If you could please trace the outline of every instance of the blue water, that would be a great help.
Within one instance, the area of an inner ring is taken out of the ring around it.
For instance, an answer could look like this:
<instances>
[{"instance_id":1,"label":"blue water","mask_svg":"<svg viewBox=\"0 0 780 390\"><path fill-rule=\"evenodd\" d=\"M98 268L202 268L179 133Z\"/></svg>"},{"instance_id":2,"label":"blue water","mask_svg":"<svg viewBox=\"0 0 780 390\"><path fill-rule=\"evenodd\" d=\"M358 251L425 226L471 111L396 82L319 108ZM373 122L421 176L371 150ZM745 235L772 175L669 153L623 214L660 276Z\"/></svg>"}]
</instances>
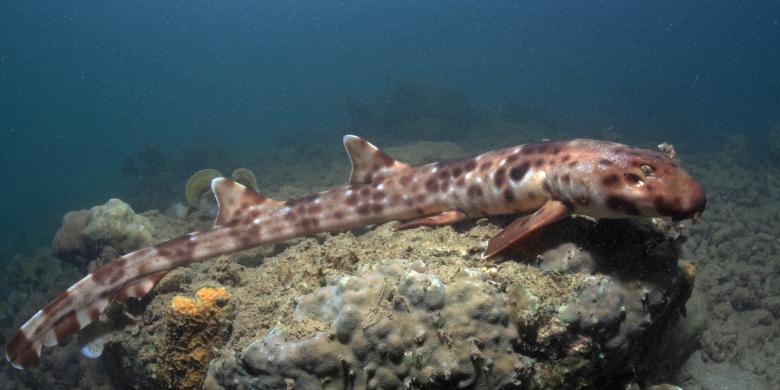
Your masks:
<instances>
[{"instance_id":1,"label":"blue water","mask_svg":"<svg viewBox=\"0 0 780 390\"><path fill-rule=\"evenodd\" d=\"M389 1L146 1L36 2L9 0L0 3L0 163L1 256L49 242L64 212L99 204L128 190L118 171L127 156L134 156L145 144L176 152L188 144L206 144L240 153L265 153L264 145L283 134L341 134L348 124L346 98L368 98L387 93L401 80L416 79L456 86L474 105L493 110L512 98L532 103L582 127L597 126L597 117L628 118L635 123L655 123L675 129L663 139L678 143L688 137L742 132L759 140L780 114L780 3L773 1Z\"/></svg>"}]
</instances>

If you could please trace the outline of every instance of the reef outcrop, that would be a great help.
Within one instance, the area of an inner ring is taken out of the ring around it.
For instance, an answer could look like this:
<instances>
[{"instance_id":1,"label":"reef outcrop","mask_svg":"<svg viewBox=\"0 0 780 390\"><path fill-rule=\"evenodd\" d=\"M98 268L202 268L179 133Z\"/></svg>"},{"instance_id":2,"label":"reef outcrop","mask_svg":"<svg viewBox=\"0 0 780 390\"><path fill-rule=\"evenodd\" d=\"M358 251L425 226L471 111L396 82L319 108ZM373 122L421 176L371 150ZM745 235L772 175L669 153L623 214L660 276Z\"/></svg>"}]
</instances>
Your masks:
<instances>
[{"instance_id":1,"label":"reef outcrop","mask_svg":"<svg viewBox=\"0 0 780 390\"><path fill-rule=\"evenodd\" d=\"M674 322L691 293L694 274L691 264L677 259L675 244L649 224L620 221L592 222L580 219L564 222L547 232L549 238L530 250L545 255L539 261L558 265L544 271L536 266L510 262L500 264L457 262L448 266L439 262L436 246L428 247L430 259L366 260L355 271L322 276L324 285L292 299L291 308L275 315L267 332L237 353L228 351L211 363L205 385L206 390L292 388L301 389L382 388L517 388L521 389L621 387L642 376L668 328ZM480 245L474 239L490 226L473 226L466 245ZM454 245L447 254L456 255L460 248ZM559 264L573 264L570 271Z\"/></svg>"},{"instance_id":2,"label":"reef outcrop","mask_svg":"<svg viewBox=\"0 0 780 390\"><path fill-rule=\"evenodd\" d=\"M83 269L93 260L98 257L106 257L110 259L133 250L150 245L153 241L152 235L154 228L149 220L143 216L136 214L128 204L118 199L110 199L106 204L93 207L87 210L79 210L66 213L63 219L63 224L56 234L52 246L54 256L64 261L72 263Z\"/></svg>"}]
</instances>

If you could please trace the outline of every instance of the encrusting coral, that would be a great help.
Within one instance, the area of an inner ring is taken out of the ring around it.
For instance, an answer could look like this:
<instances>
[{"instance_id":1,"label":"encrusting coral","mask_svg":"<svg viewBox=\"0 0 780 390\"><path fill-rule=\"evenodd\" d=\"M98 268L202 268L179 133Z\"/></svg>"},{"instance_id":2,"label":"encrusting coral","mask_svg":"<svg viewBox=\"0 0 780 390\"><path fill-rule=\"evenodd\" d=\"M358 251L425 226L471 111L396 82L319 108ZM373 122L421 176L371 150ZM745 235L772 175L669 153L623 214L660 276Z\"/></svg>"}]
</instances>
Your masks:
<instances>
[{"instance_id":1,"label":"encrusting coral","mask_svg":"<svg viewBox=\"0 0 780 390\"><path fill-rule=\"evenodd\" d=\"M178 295L171 298L170 309L166 317L165 334L158 348L162 351L158 366L158 376L167 388L184 389L200 389L203 382L209 362L213 357L215 349L222 346L227 326L226 317L230 295L223 287L203 287L197 291L195 298Z\"/></svg>"}]
</instances>

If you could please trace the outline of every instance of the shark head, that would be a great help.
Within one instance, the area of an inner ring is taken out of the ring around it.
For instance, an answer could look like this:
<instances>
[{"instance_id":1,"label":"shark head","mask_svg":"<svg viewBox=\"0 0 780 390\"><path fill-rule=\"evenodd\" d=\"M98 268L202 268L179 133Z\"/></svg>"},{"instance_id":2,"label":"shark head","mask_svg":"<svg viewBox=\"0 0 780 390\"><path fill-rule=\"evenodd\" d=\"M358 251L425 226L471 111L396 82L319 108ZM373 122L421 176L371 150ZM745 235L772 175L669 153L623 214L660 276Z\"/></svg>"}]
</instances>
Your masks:
<instances>
[{"instance_id":1,"label":"shark head","mask_svg":"<svg viewBox=\"0 0 780 390\"><path fill-rule=\"evenodd\" d=\"M566 191L565 184L561 192L564 199L572 204L575 211L598 217L617 218L628 216L659 217L669 217L675 220L691 219L696 221L704 210L706 205L706 196L702 186L672 158L657 151L635 148L610 142L590 141L593 143L584 157L584 168L568 175L573 180L586 181L587 192Z\"/></svg>"}]
</instances>

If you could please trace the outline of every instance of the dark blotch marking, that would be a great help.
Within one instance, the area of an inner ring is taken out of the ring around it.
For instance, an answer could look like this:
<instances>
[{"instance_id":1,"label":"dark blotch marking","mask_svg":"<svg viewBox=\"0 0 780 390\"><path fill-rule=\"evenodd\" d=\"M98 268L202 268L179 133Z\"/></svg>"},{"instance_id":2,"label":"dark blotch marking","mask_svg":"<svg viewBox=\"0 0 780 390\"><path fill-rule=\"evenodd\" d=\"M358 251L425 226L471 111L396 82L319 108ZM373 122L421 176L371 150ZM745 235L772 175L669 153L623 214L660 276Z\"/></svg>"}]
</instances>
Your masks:
<instances>
[{"instance_id":1,"label":"dark blotch marking","mask_svg":"<svg viewBox=\"0 0 780 390\"><path fill-rule=\"evenodd\" d=\"M297 218L297 214L293 211L292 210L284 214L284 219L288 221L292 221L296 219Z\"/></svg>"},{"instance_id":2,"label":"dark blotch marking","mask_svg":"<svg viewBox=\"0 0 780 390\"><path fill-rule=\"evenodd\" d=\"M519 181L523 179L523 178L526 174L529 168L529 163L527 162L523 162L523 163L512 168L509 173L510 177L513 181Z\"/></svg>"},{"instance_id":3,"label":"dark blotch marking","mask_svg":"<svg viewBox=\"0 0 780 390\"><path fill-rule=\"evenodd\" d=\"M17 331L6 346L6 352L8 357L14 362L23 367L36 367L40 365L40 358L36 351L32 346L30 341L22 331Z\"/></svg>"},{"instance_id":4,"label":"dark blotch marking","mask_svg":"<svg viewBox=\"0 0 780 390\"><path fill-rule=\"evenodd\" d=\"M54 326L54 332L59 345L60 344L65 341L65 340L79 331L80 327L78 323L77 317L75 312L71 312L57 322Z\"/></svg>"},{"instance_id":5,"label":"dark blotch marking","mask_svg":"<svg viewBox=\"0 0 780 390\"><path fill-rule=\"evenodd\" d=\"M368 187L364 187L359 190L359 195L364 198L369 197L371 193L371 189Z\"/></svg>"},{"instance_id":6,"label":"dark blotch marking","mask_svg":"<svg viewBox=\"0 0 780 390\"><path fill-rule=\"evenodd\" d=\"M361 215L365 215L369 214L370 210L369 205L367 204L362 204L356 208L356 211Z\"/></svg>"},{"instance_id":7,"label":"dark blotch marking","mask_svg":"<svg viewBox=\"0 0 780 390\"><path fill-rule=\"evenodd\" d=\"M378 149L374 152L375 156L375 159L381 163L385 166L388 167L393 165L395 161L394 159L385 153Z\"/></svg>"},{"instance_id":8,"label":"dark blotch marking","mask_svg":"<svg viewBox=\"0 0 780 390\"><path fill-rule=\"evenodd\" d=\"M439 185L437 181L436 181L434 177L431 177L426 180L425 185L426 189L431 192L437 192L439 189Z\"/></svg>"},{"instance_id":9,"label":"dark blotch marking","mask_svg":"<svg viewBox=\"0 0 780 390\"><path fill-rule=\"evenodd\" d=\"M385 198L386 197L386 193L384 191L378 190L372 194L371 199L375 201L379 201Z\"/></svg>"},{"instance_id":10,"label":"dark blotch marking","mask_svg":"<svg viewBox=\"0 0 780 390\"><path fill-rule=\"evenodd\" d=\"M535 149L534 145L526 145L521 149L521 153L525 155L530 155L536 152L536 147Z\"/></svg>"},{"instance_id":11,"label":"dark blotch marking","mask_svg":"<svg viewBox=\"0 0 780 390\"><path fill-rule=\"evenodd\" d=\"M572 155L566 154L561 157L561 162L564 163L570 160Z\"/></svg>"},{"instance_id":12,"label":"dark blotch marking","mask_svg":"<svg viewBox=\"0 0 780 390\"><path fill-rule=\"evenodd\" d=\"M322 206L319 204L314 204L310 205L307 211L307 212L311 214L315 214L318 213L322 211Z\"/></svg>"},{"instance_id":13,"label":"dark blotch marking","mask_svg":"<svg viewBox=\"0 0 780 390\"><path fill-rule=\"evenodd\" d=\"M451 179L450 179L449 175L440 180L439 187L440 192L446 192L449 188L450 183Z\"/></svg>"},{"instance_id":14,"label":"dark blotch marking","mask_svg":"<svg viewBox=\"0 0 780 390\"><path fill-rule=\"evenodd\" d=\"M561 152L561 148L557 146L556 146L554 147L553 147L550 153L554 155L556 155L560 153Z\"/></svg>"},{"instance_id":15,"label":"dark blotch marking","mask_svg":"<svg viewBox=\"0 0 780 390\"><path fill-rule=\"evenodd\" d=\"M477 165L476 161L473 159L468 159L470 160L466 161L463 167L464 172L469 172L474 170L475 168L476 170Z\"/></svg>"},{"instance_id":16,"label":"dark blotch marking","mask_svg":"<svg viewBox=\"0 0 780 390\"><path fill-rule=\"evenodd\" d=\"M613 162L609 160L605 159L601 159L599 162L600 165L608 166L612 166L613 164Z\"/></svg>"},{"instance_id":17,"label":"dark blotch marking","mask_svg":"<svg viewBox=\"0 0 780 390\"><path fill-rule=\"evenodd\" d=\"M480 167L480 171L484 172L488 170L492 165L492 163L490 162L484 162L486 163L482 163L482 164Z\"/></svg>"},{"instance_id":18,"label":"dark blotch marking","mask_svg":"<svg viewBox=\"0 0 780 390\"><path fill-rule=\"evenodd\" d=\"M411 181L412 179L412 175L408 174L401 176L400 183L403 187L404 186L408 185Z\"/></svg>"},{"instance_id":19,"label":"dark blotch marking","mask_svg":"<svg viewBox=\"0 0 780 390\"><path fill-rule=\"evenodd\" d=\"M568 174L564 174L561 178L562 183L563 183L566 185L570 184L571 180L571 176Z\"/></svg>"},{"instance_id":20,"label":"dark blotch marking","mask_svg":"<svg viewBox=\"0 0 780 390\"><path fill-rule=\"evenodd\" d=\"M504 190L503 195L504 199L508 202L512 203L515 199L514 193L509 188Z\"/></svg>"},{"instance_id":21,"label":"dark blotch marking","mask_svg":"<svg viewBox=\"0 0 780 390\"><path fill-rule=\"evenodd\" d=\"M358 202L358 197L353 191L353 193L346 197L345 202L347 205L352 206L356 205Z\"/></svg>"},{"instance_id":22,"label":"dark blotch marking","mask_svg":"<svg viewBox=\"0 0 780 390\"><path fill-rule=\"evenodd\" d=\"M572 161L568 163L568 167L571 168L573 168L577 166L578 165L578 161L574 160L572 160Z\"/></svg>"},{"instance_id":23,"label":"dark blotch marking","mask_svg":"<svg viewBox=\"0 0 780 390\"><path fill-rule=\"evenodd\" d=\"M373 204L371 207L371 212L375 214L380 214L383 210L384 208L382 204Z\"/></svg>"},{"instance_id":24,"label":"dark blotch marking","mask_svg":"<svg viewBox=\"0 0 780 390\"><path fill-rule=\"evenodd\" d=\"M603 186L608 188L613 187L618 184L620 180L617 174L611 174L602 178L601 182Z\"/></svg>"},{"instance_id":25,"label":"dark blotch marking","mask_svg":"<svg viewBox=\"0 0 780 390\"><path fill-rule=\"evenodd\" d=\"M482 197L483 195L483 191L482 189L479 185L473 184L468 188L467 193L469 196L478 197Z\"/></svg>"},{"instance_id":26,"label":"dark blotch marking","mask_svg":"<svg viewBox=\"0 0 780 390\"><path fill-rule=\"evenodd\" d=\"M449 178L450 174L450 171L447 169L441 169L437 172L438 176L442 179L445 179Z\"/></svg>"},{"instance_id":27,"label":"dark blotch marking","mask_svg":"<svg viewBox=\"0 0 780 390\"><path fill-rule=\"evenodd\" d=\"M655 200L654 203L656 210L662 215L666 216L671 217L675 220L681 220L689 217L689 213L688 213L681 209L680 204L679 206L680 199L679 197L675 197L670 200L662 196L658 196Z\"/></svg>"},{"instance_id":28,"label":"dark blotch marking","mask_svg":"<svg viewBox=\"0 0 780 390\"><path fill-rule=\"evenodd\" d=\"M465 179L464 177L459 177L455 183L456 187L460 187L462 188L465 184Z\"/></svg>"},{"instance_id":29,"label":"dark blotch marking","mask_svg":"<svg viewBox=\"0 0 780 390\"><path fill-rule=\"evenodd\" d=\"M495 186L499 188L502 187L505 182L506 173L505 169L502 167L495 172L494 177L494 182Z\"/></svg>"},{"instance_id":30,"label":"dark blotch marking","mask_svg":"<svg viewBox=\"0 0 780 390\"><path fill-rule=\"evenodd\" d=\"M398 204L400 202L401 198L401 194L397 193L393 193L390 197L389 200L389 204L390 206L394 206Z\"/></svg>"},{"instance_id":31,"label":"dark blotch marking","mask_svg":"<svg viewBox=\"0 0 780 390\"><path fill-rule=\"evenodd\" d=\"M315 228L320 225L320 221L316 218L304 218L301 222L301 227L306 230L310 229Z\"/></svg>"},{"instance_id":32,"label":"dark blotch marking","mask_svg":"<svg viewBox=\"0 0 780 390\"><path fill-rule=\"evenodd\" d=\"M416 214L421 215L425 213L424 209L420 208L416 208L415 211Z\"/></svg>"},{"instance_id":33,"label":"dark blotch marking","mask_svg":"<svg viewBox=\"0 0 780 390\"><path fill-rule=\"evenodd\" d=\"M334 212L333 217L338 220L340 220L344 218L345 216L344 212L340 211L342 210L338 210Z\"/></svg>"},{"instance_id":34,"label":"dark blotch marking","mask_svg":"<svg viewBox=\"0 0 780 390\"><path fill-rule=\"evenodd\" d=\"M534 162L534 164L537 168L538 167L542 166L544 163L544 159L540 159L542 158L538 159Z\"/></svg>"},{"instance_id":35,"label":"dark blotch marking","mask_svg":"<svg viewBox=\"0 0 780 390\"><path fill-rule=\"evenodd\" d=\"M629 215L640 215L640 212L636 206L630 201L624 198L617 196L611 196L607 198L606 203L609 208L613 210L623 212Z\"/></svg>"},{"instance_id":36,"label":"dark blotch marking","mask_svg":"<svg viewBox=\"0 0 780 390\"><path fill-rule=\"evenodd\" d=\"M510 164L517 160L518 156L517 154L512 154L506 158L506 163L509 164Z\"/></svg>"},{"instance_id":37,"label":"dark blotch marking","mask_svg":"<svg viewBox=\"0 0 780 390\"><path fill-rule=\"evenodd\" d=\"M71 294L67 291L60 294L43 309L43 313L47 315L54 311L57 307L66 302L70 302ZM94 274L93 277L94 279Z\"/></svg>"},{"instance_id":38,"label":"dark blotch marking","mask_svg":"<svg viewBox=\"0 0 780 390\"><path fill-rule=\"evenodd\" d=\"M454 178L458 178L463 172L463 168L462 168L459 166L455 166L452 170L452 177Z\"/></svg>"}]
</instances>

